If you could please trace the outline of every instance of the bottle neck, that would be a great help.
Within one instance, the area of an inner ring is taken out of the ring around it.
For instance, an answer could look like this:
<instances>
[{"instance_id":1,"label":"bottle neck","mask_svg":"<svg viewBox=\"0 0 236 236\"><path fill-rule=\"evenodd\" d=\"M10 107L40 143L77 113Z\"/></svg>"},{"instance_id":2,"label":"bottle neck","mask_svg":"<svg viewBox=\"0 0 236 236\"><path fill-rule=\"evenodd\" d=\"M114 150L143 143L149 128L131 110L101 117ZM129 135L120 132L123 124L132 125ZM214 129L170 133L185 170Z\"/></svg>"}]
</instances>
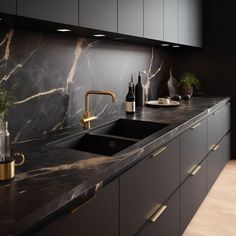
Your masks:
<instances>
[{"instance_id":1,"label":"bottle neck","mask_svg":"<svg viewBox=\"0 0 236 236\"><path fill-rule=\"evenodd\" d=\"M133 94L133 86L130 85L129 88L128 94L129 92L129 94Z\"/></svg>"}]
</instances>

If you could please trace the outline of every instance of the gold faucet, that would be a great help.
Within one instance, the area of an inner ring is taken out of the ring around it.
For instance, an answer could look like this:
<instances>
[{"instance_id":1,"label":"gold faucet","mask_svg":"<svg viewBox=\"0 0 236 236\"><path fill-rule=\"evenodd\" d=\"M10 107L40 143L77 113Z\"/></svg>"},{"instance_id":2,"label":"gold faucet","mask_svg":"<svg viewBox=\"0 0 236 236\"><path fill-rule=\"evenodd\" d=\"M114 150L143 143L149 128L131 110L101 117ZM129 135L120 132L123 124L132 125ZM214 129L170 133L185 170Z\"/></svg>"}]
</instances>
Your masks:
<instances>
[{"instance_id":1,"label":"gold faucet","mask_svg":"<svg viewBox=\"0 0 236 236\"><path fill-rule=\"evenodd\" d=\"M113 92L106 90L91 90L87 92L86 91L85 98L85 109L84 113L83 118L81 121L82 124L84 129L90 129L91 125L90 126L90 121L97 119L97 117L95 116L91 116L91 115L89 111L89 96L93 94L104 95L108 95L112 96L112 101L115 102L116 96Z\"/></svg>"}]
</instances>

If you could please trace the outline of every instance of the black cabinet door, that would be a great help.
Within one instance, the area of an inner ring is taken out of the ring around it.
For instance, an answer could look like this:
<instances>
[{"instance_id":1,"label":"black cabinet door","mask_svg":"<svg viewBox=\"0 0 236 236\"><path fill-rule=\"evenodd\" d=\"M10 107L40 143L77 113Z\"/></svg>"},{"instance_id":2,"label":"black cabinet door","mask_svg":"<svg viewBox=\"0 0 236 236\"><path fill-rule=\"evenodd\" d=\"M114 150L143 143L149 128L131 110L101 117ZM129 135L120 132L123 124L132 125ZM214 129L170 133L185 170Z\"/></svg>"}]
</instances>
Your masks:
<instances>
[{"instance_id":1,"label":"black cabinet door","mask_svg":"<svg viewBox=\"0 0 236 236\"><path fill-rule=\"evenodd\" d=\"M80 0L79 3L79 26L84 27L96 29L113 32L117 32L117 0Z\"/></svg>"},{"instance_id":2,"label":"black cabinet door","mask_svg":"<svg viewBox=\"0 0 236 236\"><path fill-rule=\"evenodd\" d=\"M18 0L17 3L17 15L27 17L43 20L66 24L71 25L78 26L78 0L23 0Z\"/></svg>"},{"instance_id":3,"label":"black cabinet door","mask_svg":"<svg viewBox=\"0 0 236 236\"><path fill-rule=\"evenodd\" d=\"M201 47L202 45L202 0L189 0L189 20L190 28L189 26L190 38L190 45L198 47Z\"/></svg>"},{"instance_id":4,"label":"black cabinet door","mask_svg":"<svg viewBox=\"0 0 236 236\"><path fill-rule=\"evenodd\" d=\"M231 127L231 104L230 102L226 104L222 109L222 135L224 135L230 131Z\"/></svg>"},{"instance_id":5,"label":"black cabinet door","mask_svg":"<svg viewBox=\"0 0 236 236\"><path fill-rule=\"evenodd\" d=\"M192 173L181 186L180 189L180 235L183 235L182 234L192 218L201 204L207 193L207 163L205 158L200 165L196 167L196 168Z\"/></svg>"},{"instance_id":6,"label":"black cabinet door","mask_svg":"<svg viewBox=\"0 0 236 236\"><path fill-rule=\"evenodd\" d=\"M163 0L144 0L144 37L158 40L163 40L163 20L164 7Z\"/></svg>"},{"instance_id":7,"label":"black cabinet door","mask_svg":"<svg viewBox=\"0 0 236 236\"><path fill-rule=\"evenodd\" d=\"M140 236L158 236L156 235L165 236L178 236L179 234L179 190L177 190L173 196L157 210L147 223L143 228L137 235Z\"/></svg>"},{"instance_id":8,"label":"black cabinet door","mask_svg":"<svg viewBox=\"0 0 236 236\"><path fill-rule=\"evenodd\" d=\"M231 157L231 133L227 133L229 134L225 135L222 141L222 170L224 167L230 159Z\"/></svg>"},{"instance_id":9,"label":"black cabinet door","mask_svg":"<svg viewBox=\"0 0 236 236\"><path fill-rule=\"evenodd\" d=\"M151 156L147 158L130 169L127 172L120 176L120 236L133 236L148 220L165 201L178 186L179 184L179 139L177 138L159 149Z\"/></svg>"},{"instance_id":10,"label":"black cabinet door","mask_svg":"<svg viewBox=\"0 0 236 236\"><path fill-rule=\"evenodd\" d=\"M210 190L210 189L213 185L220 173L222 169L222 142L218 143L220 144L215 145L215 146L212 150L208 156L208 190Z\"/></svg>"},{"instance_id":11,"label":"black cabinet door","mask_svg":"<svg viewBox=\"0 0 236 236\"><path fill-rule=\"evenodd\" d=\"M177 42L178 40L178 0L164 0L164 40L170 42Z\"/></svg>"},{"instance_id":12,"label":"black cabinet door","mask_svg":"<svg viewBox=\"0 0 236 236\"><path fill-rule=\"evenodd\" d=\"M210 115L208 117L208 125L207 123L208 129L208 151L211 151L213 148L220 140L223 137L222 132L222 108L219 109Z\"/></svg>"},{"instance_id":13,"label":"black cabinet door","mask_svg":"<svg viewBox=\"0 0 236 236\"><path fill-rule=\"evenodd\" d=\"M203 120L198 122L182 134L180 136L180 181L182 182L201 161L207 154L207 123L206 119Z\"/></svg>"},{"instance_id":14,"label":"black cabinet door","mask_svg":"<svg viewBox=\"0 0 236 236\"><path fill-rule=\"evenodd\" d=\"M0 0L0 13L13 14L15 15L16 13L16 0Z\"/></svg>"},{"instance_id":15,"label":"black cabinet door","mask_svg":"<svg viewBox=\"0 0 236 236\"><path fill-rule=\"evenodd\" d=\"M118 222L119 220L118 216L119 212L119 182L117 178L116 180L106 186L98 192L95 198L89 201L75 212L76 213L69 214L54 220L52 223L46 226L39 232L31 235L43 236L54 235L60 236L71 235L92 236L96 235L109 236L119 236L119 226Z\"/></svg>"},{"instance_id":16,"label":"black cabinet door","mask_svg":"<svg viewBox=\"0 0 236 236\"><path fill-rule=\"evenodd\" d=\"M118 0L118 32L122 34L124 34L136 36L143 37L143 0Z\"/></svg>"},{"instance_id":17,"label":"black cabinet door","mask_svg":"<svg viewBox=\"0 0 236 236\"><path fill-rule=\"evenodd\" d=\"M190 43L189 23L189 17L190 19L189 12L189 0L179 0L178 3L178 43L186 45L189 45Z\"/></svg>"}]
</instances>

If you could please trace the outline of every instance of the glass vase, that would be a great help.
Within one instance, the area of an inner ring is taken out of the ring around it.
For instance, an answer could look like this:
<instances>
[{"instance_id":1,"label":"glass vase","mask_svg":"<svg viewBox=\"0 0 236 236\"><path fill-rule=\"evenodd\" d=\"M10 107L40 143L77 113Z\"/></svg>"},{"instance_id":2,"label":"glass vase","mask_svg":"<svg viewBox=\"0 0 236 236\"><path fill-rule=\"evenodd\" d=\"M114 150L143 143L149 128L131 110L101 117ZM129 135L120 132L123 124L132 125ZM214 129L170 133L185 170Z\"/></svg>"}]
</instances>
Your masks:
<instances>
[{"instance_id":1,"label":"glass vase","mask_svg":"<svg viewBox=\"0 0 236 236\"><path fill-rule=\"evenodd\" d=\"M10 160L10 152L9 135L10 135L8 131L8 122L4 121L0 121L0 162L6 162Z\"/></svg>"}]
</instances>

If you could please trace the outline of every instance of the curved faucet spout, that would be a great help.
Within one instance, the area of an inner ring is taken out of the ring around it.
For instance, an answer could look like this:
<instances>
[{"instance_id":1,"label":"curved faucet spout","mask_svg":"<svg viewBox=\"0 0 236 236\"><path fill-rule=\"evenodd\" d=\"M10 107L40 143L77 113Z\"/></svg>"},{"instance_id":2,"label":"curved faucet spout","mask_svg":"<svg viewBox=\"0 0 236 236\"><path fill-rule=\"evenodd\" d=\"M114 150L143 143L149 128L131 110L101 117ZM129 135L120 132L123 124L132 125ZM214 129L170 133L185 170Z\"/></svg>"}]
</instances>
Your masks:
<instances>
[{"instance_id":1,"label":"curved faucet spout","mask_svg":"<svg viewBox=\"0 0 236 236\"><path fill-rule=\"evenodd\" d=\"M89 107L89 96L92 95L110 95L112 97L112 101L115 102L116 98L116 96L112 91L106 90L89 90L91 91L87 91L85 95L85 106L84 117L81 121L83 124L84 129L90 129L90 121L91 121L97 118L98 117L92 116L92 117L90 116Z\"/></svg>"}]
</instances>

